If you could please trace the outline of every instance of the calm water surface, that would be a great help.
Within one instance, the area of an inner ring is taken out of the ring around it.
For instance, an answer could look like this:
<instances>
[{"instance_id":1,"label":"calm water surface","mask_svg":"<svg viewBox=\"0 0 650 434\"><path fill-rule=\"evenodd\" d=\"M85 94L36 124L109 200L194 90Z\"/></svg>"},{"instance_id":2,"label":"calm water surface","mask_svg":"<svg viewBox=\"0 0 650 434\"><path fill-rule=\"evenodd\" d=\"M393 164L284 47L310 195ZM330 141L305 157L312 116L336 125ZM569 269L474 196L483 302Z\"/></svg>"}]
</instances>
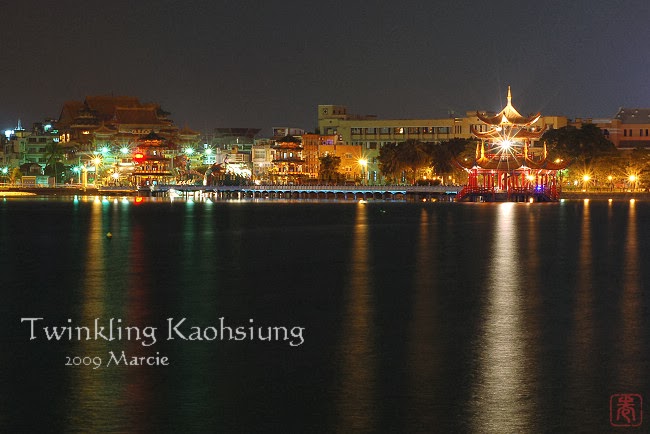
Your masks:
<instances>
[{"instance_id":1,"label":"calm water surface","mask_svg":"<svg viewBox=\"0 0 650 434\"><path fill-rule=\"evenodd\" d=\"M650 326L649 322L650 202L568 201L556 204L511 204L284 202L226 202L73 198L67 199L0 199L0 367L0 432L265 432L458 432L481 433L538 432L622 432L610 426L610 395L636 392L650 399ZM187 319L182 328L219 326L221 317L231 327L303 327L304 344L292 346L289 340L199 341L167 340L167 318ZM46 340L42 326L92 326L96 320L120 319L125 326L157 327L156 343L145 347L144 340ZM106 366L109 353L168 357L170 366ZM102 366L66 366L67 357L101 357ZM26 317L42 318L32 341Z\"/></svg>"}]
</instances>

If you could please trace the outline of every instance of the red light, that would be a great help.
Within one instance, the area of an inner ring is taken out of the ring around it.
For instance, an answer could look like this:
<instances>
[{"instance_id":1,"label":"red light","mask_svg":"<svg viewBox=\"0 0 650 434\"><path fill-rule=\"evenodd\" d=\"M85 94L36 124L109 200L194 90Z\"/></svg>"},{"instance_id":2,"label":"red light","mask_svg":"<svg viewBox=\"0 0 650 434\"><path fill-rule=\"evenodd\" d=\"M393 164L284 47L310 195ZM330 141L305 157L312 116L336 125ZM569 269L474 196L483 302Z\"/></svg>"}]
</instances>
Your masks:
<instances>
[{"instance_id":1,"label":"red light","mask_svg":"<svg viewBox=\"0 0 650 434\"><path fill-rule=\"evenodd\" d=\"M143 203L144 200L143 197L136 197L134 201L135 206L136 205L140 205L139 204Z\"/></svg>"},{"instance_id":2,"label":"red light","mask_svg":"<svg viewBox=\"0 0 650 434\"><path fill-rule=\"evenodd\" d=\"M138 152L133 155L133 160L139 163L145 160L145 155L142 153Z\"/></svg>"}]
</instances>

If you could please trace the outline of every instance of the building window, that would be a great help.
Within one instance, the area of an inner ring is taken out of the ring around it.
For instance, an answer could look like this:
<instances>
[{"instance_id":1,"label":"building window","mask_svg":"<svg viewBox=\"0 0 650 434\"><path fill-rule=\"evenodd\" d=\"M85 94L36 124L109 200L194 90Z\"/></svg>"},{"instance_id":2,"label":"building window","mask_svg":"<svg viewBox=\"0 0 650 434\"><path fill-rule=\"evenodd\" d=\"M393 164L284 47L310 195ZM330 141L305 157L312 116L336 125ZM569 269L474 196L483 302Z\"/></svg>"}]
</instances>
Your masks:
<instances>
[{"instance_id":1,"label":"building window","mask_svg":"<svg viewBox=\"0 0 650 434\"><path fill-rule=\"evenodd\" d=\"M624 135L624 137L627 137L627 131L625 128L623 131Z\"/></svg>"},{"instance_id":2,"label":"building window","mask_svg":"<svg viewBox=\"0 0 650 434\"><path fill-rule=\"evenodd\" d=\"M402 127L398 127L394 128L394 134L398 134L399 135L404 134L404 128Z\"/></svg>"},{"instance_id":3,"label":"building window","mask_svg":"<svg viewBox=\"0 0 650 434\"><path fill-rule=\"evenodd\" d=\"M351 130L351 134L361 134L362 132L362 128L356 127L352 127Z\"/></svg>"},{"instance_id":4,"label":"building window","mask_svg":"<svg viewBox=\"0 0 650 434\"><path fill-rule=\"evenodd\" d=\"M411 134L419 134L420 130L419 127L409 127L408 129L408 133Z\"/></svg>"},{"instance_id":5,"label":"building window","mask_svg":"<svg viewBox=\"0 0 650 434\"><path fill-rule=\"evenodd\" d=\"M368 142L367 145L367 149L377 149L377 142Z\"/></svg>"},{"instance_id":6,"label":"building window","mask_svg":"<svg viewBox=\"0 0 650 434\"><path fill-rule=\"evenodd\" d=\"M374 134L372 135L376 134L376 128L366 128L366 134Z\"/></svg>"}]
</instances>

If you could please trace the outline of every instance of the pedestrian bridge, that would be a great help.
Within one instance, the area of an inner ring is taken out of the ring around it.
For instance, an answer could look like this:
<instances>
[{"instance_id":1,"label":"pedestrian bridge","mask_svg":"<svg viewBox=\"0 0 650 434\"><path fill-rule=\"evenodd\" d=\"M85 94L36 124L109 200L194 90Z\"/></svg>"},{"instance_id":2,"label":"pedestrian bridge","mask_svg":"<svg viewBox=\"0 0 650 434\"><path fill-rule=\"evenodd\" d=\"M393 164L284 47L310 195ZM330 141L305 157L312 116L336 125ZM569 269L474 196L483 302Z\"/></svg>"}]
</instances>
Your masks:
<instances>
[{"instance_id":1,"label":"pedestrian bridge","mask_svg":"<svg viewBox=\"0 0 650 434\"><path fill-rule=\"evenodd\" d=\"M247 185L225 186L181 185L156 185L138 188L138 194L149 196L163 196L171 194L175 194L184 196L196 194L213 195L224 198L261 198L324 199L404 199L411 197L418 199L431 199L436 198L450 200L460 191L462 187L454 186L416 186L394 185L374 185L370 186L354 185ZM102 187L101 192L109 192L111 187Z\"/></svg>"}]
</instances>

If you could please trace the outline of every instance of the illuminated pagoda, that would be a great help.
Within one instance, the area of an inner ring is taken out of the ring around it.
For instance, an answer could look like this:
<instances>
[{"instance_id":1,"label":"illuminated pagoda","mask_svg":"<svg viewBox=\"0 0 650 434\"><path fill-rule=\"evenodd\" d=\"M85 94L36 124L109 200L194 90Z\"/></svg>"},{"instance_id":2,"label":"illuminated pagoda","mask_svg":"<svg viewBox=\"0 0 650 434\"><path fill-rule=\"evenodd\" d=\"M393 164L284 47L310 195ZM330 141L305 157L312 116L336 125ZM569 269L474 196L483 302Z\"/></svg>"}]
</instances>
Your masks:
<instances>
[{"instance_id":1,"label":"illuminated pagoda","mask_svg":"<svg viewBox=\"0 0 650 434\"><path fill-rule=\"evenodd\" d=\"M171 184L175 183L175 177L173 173L173 159L168 155L166 155L173 146L169 144L167 140L153 131L152 130L149 134L138 139L133 154L134 169L132 175L132 184L140 186L152 186L158 184Z\"/></svg>"},{"instance_id":2,"label":"illuminated pagoda","mask_svg":"<svg viewBox=\"0 0 650 434\"><path fill-rule=\"evenodd\" d=\"M456 201L558 201L560 192L560 187L557 177L558 172L567 166L560 161L554 162L549 160L545 144L540 152L536 154L532 151L532 144L544 134L546 127L540 128L533 125L542 117L539 113L531 116L522 116L512 105L511 91L508 87L507 106L494 116L489 116L477 113L477 117L482 123L479 128L472 126L472 134L481 141L477 145L474 161L468 166L459 162L468 173L468 183L457 195Z\"/></svg>"},{"instance_id":3,"label":"illuminated pagoda","mask_svg":"<svg viewBox=\"0 0 650 434\"><path fill-rule=\"evenodd\" d=\"M277 169L271 175L273 182L280 183L286 183L290 182L299 183L309 175L303 171L303 166L305 162L302 155L304 149L300 139L290 135L277 139L271 147L272 161Z\"/></svg>"}]
</instances>

